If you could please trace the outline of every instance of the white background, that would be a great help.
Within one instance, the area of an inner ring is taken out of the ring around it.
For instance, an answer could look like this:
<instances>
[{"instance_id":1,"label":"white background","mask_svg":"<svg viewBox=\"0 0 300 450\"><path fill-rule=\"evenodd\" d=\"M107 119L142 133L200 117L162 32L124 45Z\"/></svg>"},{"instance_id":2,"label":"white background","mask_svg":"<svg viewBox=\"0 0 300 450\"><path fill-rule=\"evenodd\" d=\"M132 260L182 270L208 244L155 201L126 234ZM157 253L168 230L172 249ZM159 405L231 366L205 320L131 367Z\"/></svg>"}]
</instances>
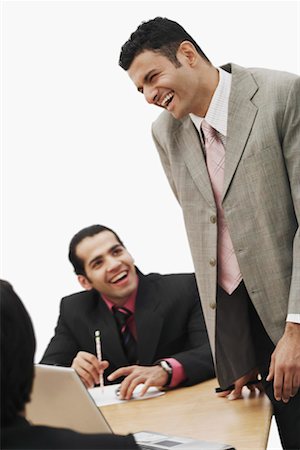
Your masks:
<instances>
[{"instance_id":1,"label":"white background","mask_svg":"<svg viewBox=\"0 0 300 450\"><path fill-rule=\"evenodd\" d=\"M1 121L2 174L1 246L2 250L1 277L11 282L25 304L33 320L38 343L36 361L40 359L55 327L61 297L80 289L67 258L68 244L73 235L81 228L96 223L104 224L116 230L143 272L185 272L193 269L180 209L166 180L150 135L150 125L159 113L158 109L148 105L136 90L126 73L118 65L120 47L141 22L161 15L180 22L199 44L215 66L231 61L244 66L258 66L300 73L300 35L299 2L293 1L138 1L1 1L1 90L2 96Z\"/></svg>"}]
</instances>

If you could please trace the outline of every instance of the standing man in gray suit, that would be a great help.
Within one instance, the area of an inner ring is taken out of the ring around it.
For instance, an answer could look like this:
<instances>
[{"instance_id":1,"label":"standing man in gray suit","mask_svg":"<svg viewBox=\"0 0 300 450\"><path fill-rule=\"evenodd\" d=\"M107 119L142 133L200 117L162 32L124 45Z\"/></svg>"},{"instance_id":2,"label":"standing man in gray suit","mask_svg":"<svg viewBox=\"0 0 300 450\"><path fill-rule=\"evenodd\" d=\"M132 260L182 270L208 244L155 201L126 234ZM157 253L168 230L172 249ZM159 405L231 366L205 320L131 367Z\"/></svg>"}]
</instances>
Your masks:
<instances>
[{"instance_id":1,"label":"standing man in gray suit","mask_svg":"<svg viewBox=\"0 0 300 450\"><path fill-rule=\"evenodd\" d=\"M263 69L246 69L231 63L219 68L214 67L193 38L176 22L159 17L141 24L122 48L119 63L148 102L164 109L152 128L154 140L171 187L182 208L211 346L213 350L221 395L233 399L239 398L243 387L260 380L273 405L283 448L300 449L300 232L299 228L300 210L300 76Z\"/></svg>"}]
</instances>

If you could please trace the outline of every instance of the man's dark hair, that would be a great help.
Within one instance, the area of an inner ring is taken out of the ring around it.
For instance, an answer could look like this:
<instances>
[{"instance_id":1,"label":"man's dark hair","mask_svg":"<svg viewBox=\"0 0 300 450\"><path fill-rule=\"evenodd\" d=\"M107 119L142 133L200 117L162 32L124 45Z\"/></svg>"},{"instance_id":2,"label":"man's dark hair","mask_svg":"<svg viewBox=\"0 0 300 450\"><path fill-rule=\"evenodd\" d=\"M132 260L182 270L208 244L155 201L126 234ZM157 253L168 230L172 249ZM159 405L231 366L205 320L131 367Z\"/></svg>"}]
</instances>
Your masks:
<instances>
[{"instance_id":1,"label":"man's dark hair","mask_svg":"<svg viewBox=\"0 0 300 450\"><path fill-rule=\"evenodd\" d=\"M128 41L122 46L118 64L125 70L129 69L135 57L146 50L157 52L165 56L177 67L181 65L177 58L177 54L178 48L183 41L190 41L194 46L203 59L209 62L209 60L198 45L191 36L187 33L183 27L176 22L163 17L157 17L151 20L142 22L138 27L131 35Z\"/></svg>"},{"instance_id":2,"label":"man's dark hair","mask_svg":"<svg viewBox=\"0 0 300 450\"><path fill-rule=\"evenodd\" d=\"M35 338L32 323L28 313L23 304L11 285L6 281L0 279L0 288L1 294L0 298L1 310L1 426L8 426L15 420L18 415L24 411L26 403L30 401L30 396L34 375L34 368Z\"/></svg>"},{"instance_id":3,"label":"man's dark hair","mask_svg":"<svg viewBox=\"0 0 300 450\"><path fill-rule=\"evenodd\" d=\"M69 259L74 268L75 273L78 275L82 275L86 276L84 266L84 262L77 256L76 251L78 245L81 241L87 237L91 237L95 235L104 231L108 231L112 232L115 236L118 242L123 246L125 246L117 234L111 229L105 226L96 224L98 225L93 225L85 228L81 230L73 236L69 246Z\"/></svg>"}]
</instances>

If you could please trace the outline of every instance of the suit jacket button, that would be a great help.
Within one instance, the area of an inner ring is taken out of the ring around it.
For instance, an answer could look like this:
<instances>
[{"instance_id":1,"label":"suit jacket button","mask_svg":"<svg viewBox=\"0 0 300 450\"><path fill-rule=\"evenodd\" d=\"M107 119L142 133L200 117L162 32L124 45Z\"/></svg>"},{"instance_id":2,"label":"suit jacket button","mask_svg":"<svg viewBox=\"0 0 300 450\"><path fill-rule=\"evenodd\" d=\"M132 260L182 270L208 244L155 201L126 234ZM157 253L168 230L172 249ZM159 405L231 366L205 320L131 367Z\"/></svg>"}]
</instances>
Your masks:
<instances>
[{"instance_id":1,"label":"suit jacket button","mask_svg":"<svg viewBox=\"0 0 300 450\"><path fill-rule=\"evenodd\" d=\"M209 263L212 267L216 266L216 259L215 258L211 258L209 262Z\"/></svg>"},{"instance_id":2,"label":"suit jacket button","mask_svg":"<svg viewBox=\"0 0 300 450\"><path fill-rule=\"evenodd\" d=\"M210 215L210 222L213 224L215 224L217 220L216 215L212 215L211 217Z\"/></svg>"},{"instance_id":3,"label":"suit jacket button","mask_svg":"<svg viewBox=\"0 0 300 450\"><path fill-rule=\"evenodd\" d=\"M211 302L209 305L209 306L212 310L216 309L216 303L215 302Z\"/></svg>"}]
</instances>

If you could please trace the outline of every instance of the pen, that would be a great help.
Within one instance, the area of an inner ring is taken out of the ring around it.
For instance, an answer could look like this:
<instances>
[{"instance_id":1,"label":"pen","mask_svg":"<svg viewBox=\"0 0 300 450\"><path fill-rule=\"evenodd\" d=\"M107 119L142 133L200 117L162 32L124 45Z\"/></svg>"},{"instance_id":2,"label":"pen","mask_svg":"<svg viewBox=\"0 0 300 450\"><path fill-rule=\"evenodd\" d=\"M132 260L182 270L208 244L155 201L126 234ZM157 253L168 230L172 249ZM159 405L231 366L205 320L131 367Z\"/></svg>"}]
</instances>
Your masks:
<instances>
[{"instance_id":1,"label":"pen","mask_svg":"<svg viewBox=\"0 0 300 450\"><path fill-rule=\"evenodd\" d=\"M101 344L100 337L100 332L101 331L97 330L95 332L95 339L97 358L100 363L102 360ZM99 381L102 393L104 393L104 384L103 375L103 371L100 372Z\"/></svg>"}]
</instances>

